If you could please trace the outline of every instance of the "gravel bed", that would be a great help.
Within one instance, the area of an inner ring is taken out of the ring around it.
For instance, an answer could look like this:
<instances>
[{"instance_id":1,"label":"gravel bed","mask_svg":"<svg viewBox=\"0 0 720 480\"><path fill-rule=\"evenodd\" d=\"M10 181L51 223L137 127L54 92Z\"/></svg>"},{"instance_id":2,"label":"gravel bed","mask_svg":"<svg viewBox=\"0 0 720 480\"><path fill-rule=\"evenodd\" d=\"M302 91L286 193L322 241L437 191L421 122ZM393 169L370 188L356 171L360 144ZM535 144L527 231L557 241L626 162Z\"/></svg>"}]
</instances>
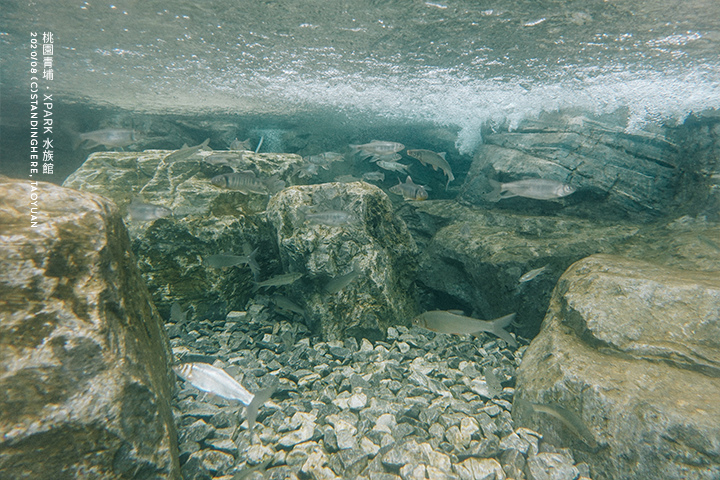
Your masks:
<instances>
[{"instance_id":1,"label":"gravel bed","mask_svg":"<svg viewBox=\"0 0 720 480\"><path fill-rule=\"evenodd\" d=\"M330 479L339 478L381 480L404 479L531 479L567 480L589 477L587 464L575 464L571 452L542 441L541 434L525 428L515 428L510 414L515 377L525 346L511 351L502 340L489 336L482 337L443 335L416 328L389 327L386 342L349 339L342 342L324 342L311 337L301 318L287 319L274 312L267 297L257 297L244 312L230 312L224 322L188 321L181 325L166 324L174 352L179 362L206 362L224 369L253 393L271 383L271 375L279 379L277 391L261 409L251 438L241 406L202 392L180 380L173 406L179 439L181 469L185 479Z\"/></svg>"}]
</instances>

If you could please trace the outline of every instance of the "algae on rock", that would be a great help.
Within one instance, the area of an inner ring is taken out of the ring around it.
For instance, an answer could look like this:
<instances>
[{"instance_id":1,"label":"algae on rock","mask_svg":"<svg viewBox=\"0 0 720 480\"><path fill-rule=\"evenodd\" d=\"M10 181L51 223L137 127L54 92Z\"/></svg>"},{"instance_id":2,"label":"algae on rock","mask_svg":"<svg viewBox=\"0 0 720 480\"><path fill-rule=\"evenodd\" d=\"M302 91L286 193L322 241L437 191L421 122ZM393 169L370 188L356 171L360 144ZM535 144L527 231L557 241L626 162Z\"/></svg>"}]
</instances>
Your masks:
<instances>
[{"instance_id":1,"label":"algae on rock","mask_svg":"<svg viewBox=\"0 0 720 480\"><path fill-rule=\"evenodd\" d=\"M242 310L252 293L253 274L247 265L218 269L206 265L202 258L215 254L245 254L247 249L258 249L259 262L272 268L277 262L271 227L266 220L264 212L269 196L253 194L245 195L239 191L217 188L209 180L216 175L231 171L227 165L209 165L203 158L215 152L202 151L176 161L168 160L171 151L150 150L143 152L99 152L92 154L82 166L66 180L65 185L105 196L115 201L124 212L133 198L173 209L173 216L147 222L128 221L128 227L139 266L155 302L163 312L168 312L171 304L176 301L193 307L195 318L220 319L230 310ZM258 176L288 178L292 165L301 161L300 156L289 154L259 154L237 151L236 168L256 171Z\"/></svg>"},{"instance_id":2,"label":"algae on rock","mask_svg":"<svg viewBox=\"0 0 720 480\"><path fill-rule=\"evenodd\" d=\"M606 255L594 255L576 263L565 272L557 284L542 330L525 352L518 373L513 415L516 424L539 430L547 440L573 449L575 458L590 464L594 479L616 479L651 478L708 480L720 477L720 403L716 401L720 396L720 273L667 268L636 260ZM557 405L576 413L600 446L595 452L554 417L516 407L523 402Z\"/></svg>"},{"instance_id":3,"label":"algae on rock","mask_svg":"<svg viewBox=\"0 0 720 480\"><path fill-rule=\"evenodd\" d=\"M142 472L148 477L179 478L177 439L169 402L175 378L169 367L172 357L163 324L135 264L126 230L116 207L100 196L39 182L34 192L29 182L0 178L0 249L0 318L0 432L0 478L125 478ZM31 227L26 211L31 192L38 195L38 227Z\"/></svg>"},{"instance_id":4,"label":"algae on rock","mask_svg":"<svg viewBox=\"0 0 720 480\"><path fill-rule=\"evenodd\" d=\"M289 187L272 198L268 206L268 216L275 228L281 261L285 271L304 273L304 280L293 285L292 292L294 298L302 300L309 315L316 323L315 327L326 339L341 339L352 336L374 339L383 338L389 326L407 323L417 312L413 284L418 250L404 223L394 215L389 199L378 187L362 182L344 184L338 183ZM332 208L352 215L355 220L341 225L333 226L309 222L305 212L327 211ZM359 272L357 278L336 293L325 289L330 281L351 272L355 267Z\"/></svg>"}]
</instances>

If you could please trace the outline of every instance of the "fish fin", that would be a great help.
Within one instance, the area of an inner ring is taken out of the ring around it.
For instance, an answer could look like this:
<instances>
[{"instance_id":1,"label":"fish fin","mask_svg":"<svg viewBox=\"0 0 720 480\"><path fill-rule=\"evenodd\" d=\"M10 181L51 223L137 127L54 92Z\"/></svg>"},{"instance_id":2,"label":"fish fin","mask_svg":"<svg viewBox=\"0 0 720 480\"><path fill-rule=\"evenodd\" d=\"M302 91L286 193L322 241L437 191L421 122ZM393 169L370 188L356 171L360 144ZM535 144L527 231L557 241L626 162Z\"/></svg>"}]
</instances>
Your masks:
<instances>
[{"instance_id":1,"label":"fish fin","mask_svg":"<svg viewBox=\"0 0 720 480\"><path fill-rule=\"evenodd\" d=\"M441 152L437 154L445 160L446 158L446 152Z\"/></svg>"},{"instance_id":2,"label":"fish fin","mask_svg":"<svg viewBox=\"0 0 720 480\"><path fill-rule=\"evenodd\" d=\"M517 314L513 313L508 315L501 317L492 321L492 326L489 331L507 342L511 347L517 347L518 345L517 341L504 329L511 324Z\"/></svg>"},{"instance_id":3,"label":"fish fin","mask_svg":"<svg viewBox=\"0 0 720 480\"><path fill-rule=\"evenodd\" d=\"M203 150L207 150L205 149L212 151L208 146L210 139L211 138L208 138L198 146L201 147L198 149Z\"/></svg>"},{"instance_id":4,"label":"fish fin","mask_svg":"<svg viewBox=\"0 0 720 480\"><path fill-rule=\"evenodd\" d=\"M248 422L248 429L251 433L256 423L256 420L259 409L263 404L269 400L277 388L277 377L273 377L274 379L272 384L268 387L257 392L246 409L246 418Z\"/></svg>"},{"instance_id":5,"label":"fish fin","mask_svg":"<svg viewBox=\"0 0 720 480\"><path fill-rule=\"evenodd\" d=\"M454 310L447 310L448 313L451 313L457 315L465 315L465 312L462 310L456 309L452 309Z\"/></svg>"}]
</instances>

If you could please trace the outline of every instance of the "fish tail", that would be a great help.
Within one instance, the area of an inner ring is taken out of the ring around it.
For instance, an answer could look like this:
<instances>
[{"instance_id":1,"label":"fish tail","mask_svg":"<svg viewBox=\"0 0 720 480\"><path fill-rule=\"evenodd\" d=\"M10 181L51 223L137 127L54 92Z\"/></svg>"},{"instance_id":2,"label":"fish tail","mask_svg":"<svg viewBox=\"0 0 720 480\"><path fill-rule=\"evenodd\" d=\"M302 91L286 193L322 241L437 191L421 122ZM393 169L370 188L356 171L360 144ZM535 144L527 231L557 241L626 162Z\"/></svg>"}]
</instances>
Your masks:
<instances>
[{"instance_id":1,"label":"fish tail","mask_svg":"<svg viewBox=\"0 0 720 480\"><path fill-rule=\"evenodd\" d=\"M516 313L513 313L508 315L501 317L492 321L491 333L506 341L510 346L514 347L518 347L517 341L505 330L513 321L515 319Z\"/></svg>"},{"instance_id":2,"label":"fish tail","mask_svg":"<svg viewBox=\"0 0 720 480\"><path fill-rule=\"evenodd\" d=\"M253 274L255 281L258 279L260 271L260 267L256 259L257 251L258 253L259 248L257 248L247 255L247 262Z\"/></svg>"},{"instance_id":3,"label":"fish tail","mask_svg":"<svg viewBox=\"0 0 720 480\"><path fill-rule=\"evenodd\" d=\"M275 380L272 385L257 392L247 407L246 412L246 418L248 422L248 429L251 433L256 423L257 415L260 407L271 398L277 387L277 380Z\"/></svg>"}]
</instances>

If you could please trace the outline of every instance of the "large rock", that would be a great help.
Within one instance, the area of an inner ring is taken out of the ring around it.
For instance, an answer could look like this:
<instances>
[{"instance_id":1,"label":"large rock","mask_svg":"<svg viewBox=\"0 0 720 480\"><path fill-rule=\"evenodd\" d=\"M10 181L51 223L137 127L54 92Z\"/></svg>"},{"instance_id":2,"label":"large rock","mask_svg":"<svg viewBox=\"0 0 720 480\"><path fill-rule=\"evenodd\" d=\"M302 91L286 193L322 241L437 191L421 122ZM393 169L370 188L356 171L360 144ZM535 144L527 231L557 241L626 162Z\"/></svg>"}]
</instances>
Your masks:
<instances>
[{"instance_id":1,"label":"large rock","mask_svg":"<svg viewBox=\"0 0 720 480\"><path fill-rule=\"evenodd\" d=\"M638 224L627 221L597 219L592 221L570 216L555 215L543 216L464 206L452 201L438 200L413 203L412 207L404 207L400 212L416 238L424 246L418 271L418 281L426 288L425 309L434 305L448 309L462 309L487 319L517 311L516 323L520 334L530 338L537 333L548 306L552 290L561 274L574 262L595 253L615 253L639 259L648 259L663 265L702 271L720 271L720 246L715 239L720 239L720 225L689 217L653 224ZM542 273L530 281L520 282L520 278L530 270L546 267Z\"/></svg>"},{"instance_id":2,"label":"large rock","mask_svg":"<svg viewBox=\"0 0 720 480\"><path fill-rule=\"evenodd\" d=\"M578 262L566 271L558 282L542 330L525 352L518 374L513 416L517 426L527 426L543 433L547 441L572 448L576 460L589 463L595 479L629 479L648 478L709 480L720 478L720 311L720 273L672 269L640 261L605 255L595 255ZM580 417L579 436L554 416L523 407L523 401L565 408Z\"/></svg>"},{"instance_id":3,"label":"large rock","mask_svg":"<svg viewBox=\"0 0 720 480\"><path fill-rule=\"evenodd\" d=\"M281 261L285 272L300 272L305 278L293 285L292 297L302 303L324 337L328 339L340 339L351 336L375 339L383 338L388 327L409 321L417 312L417 302L412 289L418 250L403 221L395 216L389 199L378 187L362 182L347 183L331 183L287 188L272 198L268 206L268 217L276 229ZM354 219L351 223L333 226L312 223L304 212L322 212L330 209L341 210L353 215ZM349 273L356 267L360 272L355 279L338 291L328 292L325 287L332 280Z\"/></svg>"},{"instance_id":4,"label":"large rock","mask_svg":"<svg viewBox=\"0 0 720 480\"><path fill-rule=\"evenodd\" d=\"M169 400L174 377L169 368L170 350L162 324L135 264L127 232L115 206L98 196L41 182L37 187L26 182L0 178L0 338L0 478L29 478L179 478L177 442ZM30 206L37 194L36 226L31 225Z\"/></svg>"},{"instance_id":5,"label":"large rock","mask_svg":"<svg viewBox=\"0 0 720 480\"><path fill-rule=\"evenodd\" d=\"M222 189L211 184L210 179L216 175L232 171L229 165L211 165L203 160L210 154L231 154L236 157L231 163L236 170L253 170L262 178L276 176L288 179L292 165L302 161L300 156L288 154L257 154L242 151L224 152L199 151L185 158L171 158L172 151L150 150L143 152L94 152L81 167L66 180L65 186L103 195L116 202L124 214L134 196L142 201L167 207L173 211L173 216L147 222L139 222L126 218L134 252L138 259L138 266L159 309L167 316L172 302L179 301L183 307L192 306L194 318L215 320L223 318L229 310L242 310L252 294L253 273L246 264L220 269L206 265L202 258L216 254L245 254L247 249L258 249L258 261L265 270L274 270L277 264L273 232L264 215L268 195L244 194L235 190Z\"/></svg>"},{"instance_id":6,"label":"large rock","mask_svg":"<svg viewBox=\"0 0 720 480\"><path fill-rule=\"evenodd\" d=\"M487 167L494 169L501 181L511 181L529 177L547 178L569 183L579 191L562 201L571 205L586 198L593 205L589 214L609 211L622 215L645 219L667 214L676 203L675 196L684 187L681 173L684 163L676 145L661 132L648 132L626 133L624 118L610 116L600 119L591 119L582 115L547 114L536 120L523 122L516 131L495 133L484 137L485 144L479 147L459 197L461 201L471 204L485 204ZM525 199L501 200L501 204L524 208L528 203L539 209L549 209L555 206L550 202L529 202Z\"/></svg>"}]
</instances>

